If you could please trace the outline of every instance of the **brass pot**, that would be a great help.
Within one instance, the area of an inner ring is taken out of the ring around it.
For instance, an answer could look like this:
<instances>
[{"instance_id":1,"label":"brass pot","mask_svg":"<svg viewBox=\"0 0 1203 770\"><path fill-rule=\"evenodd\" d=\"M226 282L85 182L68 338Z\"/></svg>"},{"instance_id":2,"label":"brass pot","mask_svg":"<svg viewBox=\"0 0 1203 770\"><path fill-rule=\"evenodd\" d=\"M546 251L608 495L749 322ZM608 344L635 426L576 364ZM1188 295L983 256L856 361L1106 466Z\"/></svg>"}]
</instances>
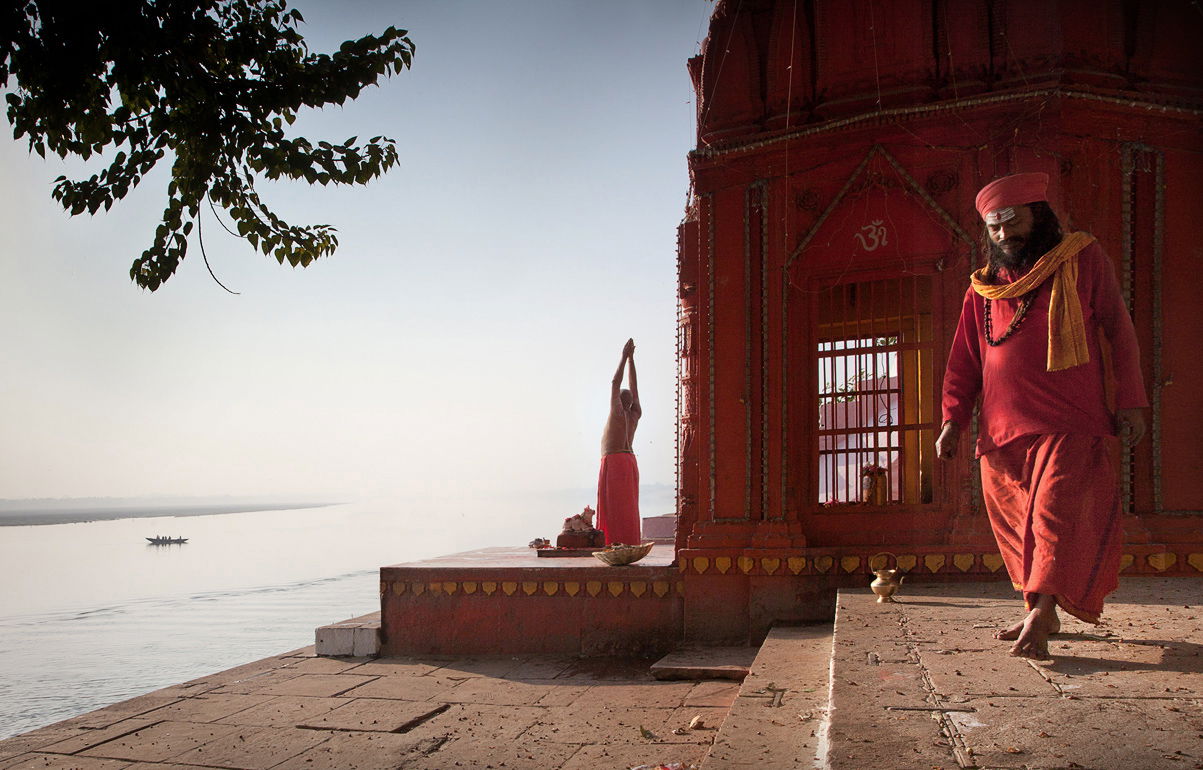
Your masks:
<instances>
[{"instance_id":1,"label":"brass pot","mask_svg":"<svg viewBox=\"0 0 1203 770\"><path fill-rule=\"evenodd\" d=\"M877 596L877 603L891 603L895 601L892 597L900 588L904 578L900 569L879 569L873 571L876 577L872 582L870 587Z\"/></svg>"}]
</instances>

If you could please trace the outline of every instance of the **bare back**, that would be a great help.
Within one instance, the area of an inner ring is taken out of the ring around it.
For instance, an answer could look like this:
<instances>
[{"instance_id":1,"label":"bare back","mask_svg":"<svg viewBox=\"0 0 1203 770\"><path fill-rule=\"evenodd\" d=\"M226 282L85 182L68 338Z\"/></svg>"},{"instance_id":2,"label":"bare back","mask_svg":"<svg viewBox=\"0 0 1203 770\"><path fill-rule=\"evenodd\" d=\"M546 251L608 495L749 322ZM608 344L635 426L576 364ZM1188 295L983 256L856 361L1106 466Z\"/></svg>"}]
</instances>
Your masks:
<instances>
[{"instance_id":1,"label":"bare back","mask_svg":"<svg viewBox=\"0 0 1203 770\"><path fill-rule=\"evenodd\" d=\"M601 451L602 455L610 454L615 452L632 451L633 441L640 417L634 407L628 408L619 401L612 406L604 429L601 444Z\"/></svg>"}]
</instances>

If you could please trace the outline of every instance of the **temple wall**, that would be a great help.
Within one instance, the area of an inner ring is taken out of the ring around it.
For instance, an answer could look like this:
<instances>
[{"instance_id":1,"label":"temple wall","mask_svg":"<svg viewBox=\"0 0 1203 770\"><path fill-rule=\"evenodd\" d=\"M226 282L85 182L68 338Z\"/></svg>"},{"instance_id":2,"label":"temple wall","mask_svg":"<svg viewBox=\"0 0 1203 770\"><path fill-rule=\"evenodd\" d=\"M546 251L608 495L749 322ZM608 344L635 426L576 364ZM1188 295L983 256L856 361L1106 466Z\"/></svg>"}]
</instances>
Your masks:
<instances>
[{"instance_id":1,"label":"temple wall","mask_svg":"<svg viewBox=\"0 0 1203 770\"><path fill-rule=\"evenodd\" d=\"M952 463L916 461L940 422L926 407L899 402L899 421L913 424L907 450L919 471L899 472L895 499L884 505L862 505L820 480L831 464L818 449L835 403L856 401L833 391L820 400L816 361L831 359L832 312L851 313L867 341L881 335L881 307L902 316L903 302L856 298L883 285L913 296L900 337L877 340L889 354L916 362L901 389L938 388L969 272L981 263L981 225L972 201L980 186L1002 174L1038 170L1050 173L1050 197L1068 229L1086 229L1098 237L1122 278L1140 338L1146 384L1154 404L1151 437L1121 458L1127 535L1124 575L1203 573L1203 441L1203 410L1187 388L1203 374L1191 331L1203 328L1189 278L1203 265L1203 181L1203 61L1177 27L1203 31L1203 24L1169 2L1149 7L1113 2L1006 3L992 6L951 3L815 2L794 5L761 1L718 4L705 52L689 64L699 91L699 148L689 157L695 196L681 229L682 363L682 431L677 541L687 638L727 639L760 633L774 620L811 620L829 612L832 587L867 583L870 564L905 567L915 580L1006 579L980 501L976 463L967 451Z\"/></svg>"}]
</instances>

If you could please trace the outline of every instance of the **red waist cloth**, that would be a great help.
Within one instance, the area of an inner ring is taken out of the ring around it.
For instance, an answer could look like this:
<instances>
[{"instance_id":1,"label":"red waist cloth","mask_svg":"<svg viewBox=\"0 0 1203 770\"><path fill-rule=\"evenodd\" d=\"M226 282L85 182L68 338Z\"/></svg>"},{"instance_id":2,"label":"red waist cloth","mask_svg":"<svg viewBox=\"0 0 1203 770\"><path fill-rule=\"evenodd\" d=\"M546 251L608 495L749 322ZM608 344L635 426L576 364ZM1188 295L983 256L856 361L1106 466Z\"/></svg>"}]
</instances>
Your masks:
<instances>
[{"instance_id":1,"label":"red waist cloth","mask_svg":"<svg viewBox=\"0 0 1203 770\"><path fill-rule=\"evenodd\" d=\"M1015 587L1023 591L1030 608L1034 603L1034 594L1051 594L1065 611L1086 622L1097 623L1105 596L1117 587L1122 545L1122 529L1116 474L1111 451L1114 438L1073 434L1053 434L1020 438L981 456L982 491L989 518L1007 570Z\"/></svg>"},{"instance_id":2,"label":"red waist cloth","mask_svg":"<svg viewBox=\"0 0 1203 770\"><path fill-rule=\"evenodd\" d=\"M627 452L618 452L605 455L601 458L598 486L597 515L597 527L603 531L607 544L620 543L630 545L641 543L641 531L638 500L639 492L639 473L635 454Z\"/></svg>"}]
</instances>

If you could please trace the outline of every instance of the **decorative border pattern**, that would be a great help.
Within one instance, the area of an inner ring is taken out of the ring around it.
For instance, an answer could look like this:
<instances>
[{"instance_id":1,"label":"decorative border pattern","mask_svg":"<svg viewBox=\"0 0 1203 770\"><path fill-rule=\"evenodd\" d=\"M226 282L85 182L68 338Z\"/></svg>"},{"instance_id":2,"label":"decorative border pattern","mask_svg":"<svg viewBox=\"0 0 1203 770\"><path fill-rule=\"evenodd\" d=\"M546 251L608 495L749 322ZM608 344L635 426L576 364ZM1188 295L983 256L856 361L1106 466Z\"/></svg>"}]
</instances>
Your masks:
<instances>
[{"instance_id":1,"label":"decorative border pattern","mask_svg":"<svg viewBox=\"0 0 1203 770\"><path fill-rule=\"evenodd\" d=\"M570 581L556 580L468 580L426 581L399 580L382 582L381 596L405 596L410 598L467 597L486 599L507 597L524 598L558 597L563 598L615 598L630 597L642 599L662 599L684 595L683 581L677 580L629 580L625 581L603 580Z\"/></svg>"},{"instance_id":2,"label":"decorative border pattern","mask_svg":"<svg viewBox=\"0 0 1203 770\"><path fill-rule=\"evenodd\" d=\"M1153 207L1151 269L1152 288L1151 309L1152 343L1151 347L1152 381L1150 390L1151 420L1150 429L1152 476L1152 514L1163 513L1161 474L1161 384L1163 380L1162 341L1162 270L1164 214L1164 154L1160 149L1139 143L1127 143L1121 147L1122 199L1122 291L1129 313L1133 308L1132 269L1141 267L1136 254L1136 235L1133 225L1136 206L1134 176L1137 172L1137 157L1142 156L1153 160L1151 171L1154 194ZM1132 483L1130 469L1134 463L1135 448L1127 445L1122 451L1121 493L1124 512L1134 512Z\"/></svg>"},{"instance_id":3,"label":"decorative border pattern","mask_svg":"<svg viewBox=\"0 0 1203 770\"><path fill-rule=\"evenodd\" d=\"M690 158L713 159L738 153L751 151L796 139L821 134L862 123L880 122L905 116L918 116L958 110L985 105L1011 102L1036 101L1052 98L1080 99L1131 109L1139 108L1188 116L1203 116L1203 110L1165 102L1151 101L1128 97L1116 97L1064 88L1050 88L1038 90L970 98L935 104L885 109L831 121L825 124L787 132L768 138L716 147L712 146L692 151Z\"/></svg>"},{"instance_id":4,"label":"decorative border pattern","mask_svg":"<svg viewBox=\"0 0 1203 770\"><path fill-rule=\"evenodd\" d=\"M681 573L698 575L765 576L769 577L867 575L874 569L887 568L891 562L880 553L870 555L834 552L754 557L736 553L728 555L685 557L678 562L678 569ZM938 553L903 553L894 557L892 565L907 574L923 575L1006 574L1001 555L996 552L942 552ZM1121 574L1203 574L1203 552L1166 550L1154 548L1131 549L1121 556L1120 569Z\"/></svg>"},{"instance_id":5,"label":"decorative border pattern","mask_svg":"<svg viewBox=\"0 0 1203 770\"><path fill-rule=\"evenodd\" d=\"M716 382L714 318L715 302L715 282L714 267L715 235L713 195L709 192L701 197L699 209L705 216L705 223L707 230L707 244L704 258L707 284L706 323L708 381L708 439L707 443L708 459L709 510L708 517L710 521L716 520L717 451L716 446Z\"/></svg>"}]
</instances>

